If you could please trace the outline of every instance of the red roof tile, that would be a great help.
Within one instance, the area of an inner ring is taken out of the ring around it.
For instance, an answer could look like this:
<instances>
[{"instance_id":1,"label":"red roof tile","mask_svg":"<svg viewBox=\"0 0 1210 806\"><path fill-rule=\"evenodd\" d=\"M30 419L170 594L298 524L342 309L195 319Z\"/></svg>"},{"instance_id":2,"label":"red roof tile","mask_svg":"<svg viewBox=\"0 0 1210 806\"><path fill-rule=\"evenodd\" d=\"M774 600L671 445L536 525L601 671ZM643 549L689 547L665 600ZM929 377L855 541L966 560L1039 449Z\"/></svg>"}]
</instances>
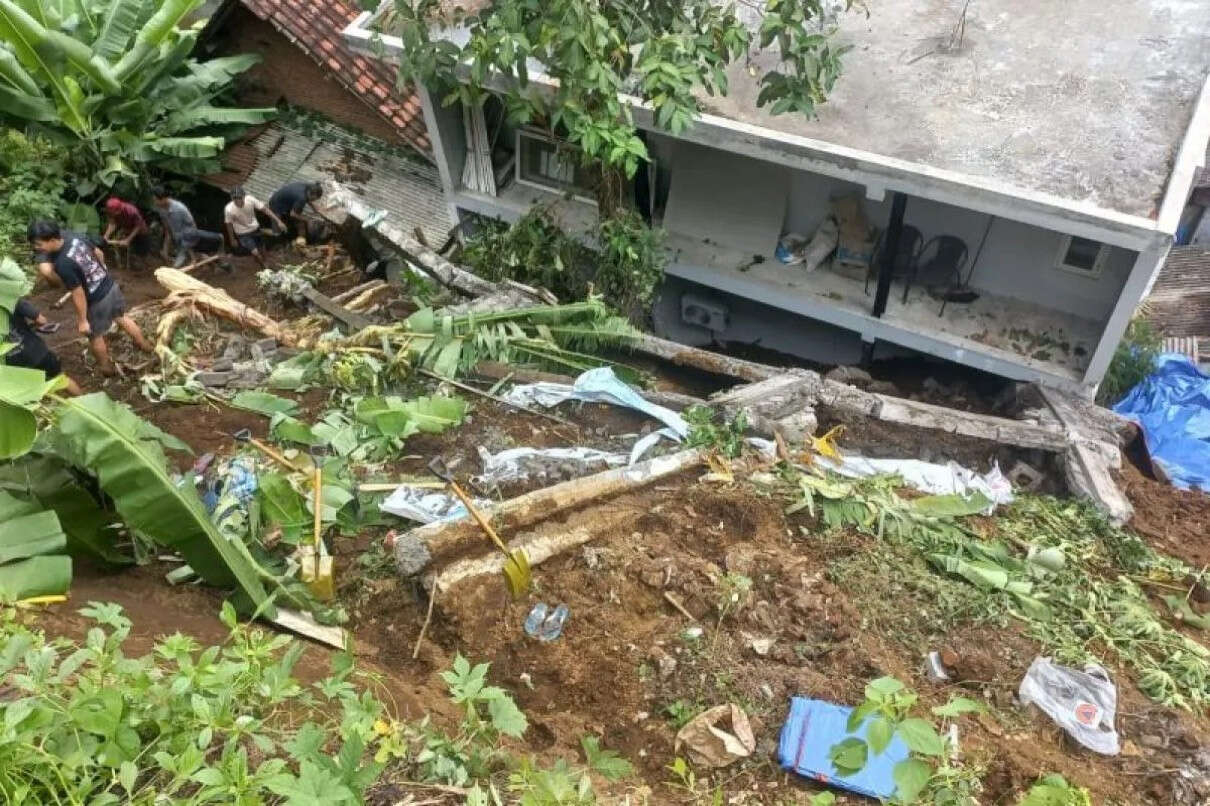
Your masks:
<instances>
[{"instance_id":1,"label":"red roof tile","mask_svg":"<svg viewBox=\"0 0 1210 806\"><path fill-rule=\"evenodd\" d=\"M321 66L330 71L334 79L374 109L397 130L401 137L422 152L431 156L431 147L422 113L409 89L396 89L396 72L393 67L377 60L366 59L352 52L342 38L341 32L360 12L355 6L342 0L241 0L242 4L259 17L267 21L293 41Z\"/></svg>"}]
</instances>

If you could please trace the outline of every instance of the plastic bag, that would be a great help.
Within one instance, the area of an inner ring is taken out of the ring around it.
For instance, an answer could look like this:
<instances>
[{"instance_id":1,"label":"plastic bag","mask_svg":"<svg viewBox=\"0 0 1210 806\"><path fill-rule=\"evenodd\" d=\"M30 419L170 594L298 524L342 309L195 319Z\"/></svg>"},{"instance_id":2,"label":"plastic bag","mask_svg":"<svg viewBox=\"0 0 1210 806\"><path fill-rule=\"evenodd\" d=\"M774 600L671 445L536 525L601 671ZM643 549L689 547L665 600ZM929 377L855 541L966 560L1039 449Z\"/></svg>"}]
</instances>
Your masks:
<instances>
[{"instance_id":1,"label":"plastic bag","mask_svg":"<svg viewBox=\"0 0 1210 806\"><path fill-rule=\"evenodd\" d=\"M1102 755L1118 755L1120 751L1119 737L1114 727L1116 715L1116 689L1105 669L1095 664L1088 664L1083 671L1054 664L1050 658L1036 657L1032 663L1020 685L1018 695L1023 704L1034 703L1081 745Z\"/></svg>"}]
</instances>

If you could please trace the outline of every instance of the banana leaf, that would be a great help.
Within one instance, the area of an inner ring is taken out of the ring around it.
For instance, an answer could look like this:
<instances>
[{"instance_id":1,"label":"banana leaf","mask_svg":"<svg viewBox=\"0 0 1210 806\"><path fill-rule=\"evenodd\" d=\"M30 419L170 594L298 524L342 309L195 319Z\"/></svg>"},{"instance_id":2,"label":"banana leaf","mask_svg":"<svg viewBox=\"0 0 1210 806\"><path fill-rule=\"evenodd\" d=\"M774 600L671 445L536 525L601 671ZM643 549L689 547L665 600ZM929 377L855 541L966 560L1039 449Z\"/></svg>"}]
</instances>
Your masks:
<instances>
[{"instance_id":1,"label":"banana leaf","mask_svg":"<svg viewBox=\"0 0 1210 806\"><path fill-rule=\"evenodd\" d=\"M100 31L93 44L93 52L99 57L111 63L120 58L134 35L147 7L146 0L109 0L101 25Z\"/></svg>"},{"instance_id":2,"label":"banana leaf","mask_svg":"<svg viewBox=\"0 0 1210 806\"><path fill-rule=\"evenodd\" d=\"M56 514L51 511L39 511L9 519L0 524L0 565L19 559L62 552L66 546L66 537L61 529Z\"/></svg>"},{"instance_id":3,"label":"banana leaf","mask_svg":"<svg viewBox=\"0 0 1210 806\"><path fill-rule=\"evenodd\" d=\"M300 540L303 530L313 524L313 518L306 511L303 501L303 496L294 489L284 475L276 473L260 473L258 477L258 495L262 520L267 525L276 525L282 529L282 541L296 545Z\"/></svg>"},{"instance_id":4,"label":"banana leaf","mask_svg":"<svg viewBox=\"0 0 1210 806\"><path fill-rule=\"evenodd\" d=\"M91 493L82 487L71 471L59 459L41 454L25 456L18 462L0 466L0 522L44 509L54 511L66 536L68 553L74 556L87 555L108 565L125 565L133 562L133 558L118 551L113 545L117 536L117 516L101 507ZM11 495L4 490L13 490L17 495Z\"/></svg>"},{"instance_id":5,"label":"banana leaf","mask_svg":"<svg viewBox=\"0 0 1210 806\"><path fill-rule=\"evenodd\" d=\"M220 137L154 137L145 139L143 146L147 150L156 154L162 154L167 156L191 159L204 158L216 156L222 152L226 144L224 139Z\"/></svg>"},{"instance_id":6,"label":"banana leaf","mask_svg":"<svg viewBox=\"0 0 1210 806\"><path fill-rule=\"evenodd\" d=\"M30 96L41 97L41 91L37 84L20 62L9 47L0 42L0 77L10 83L12 87Z\"/></svg>"},{"instance_id":7,"label":"banana leaf","mask_svg":"<svg viewBox=\"0 0 1210 806\"><path fill-rule=\"evenodd\" d=\"M72 559L64 555L34 557L0 566L0 599L19 600L40 596L65 594L69 590L72 576Z\"/></svg>"},{"instance_id":8,"label":"banana leaf","mask_svg":"<svg viewBox=\"0 0 1210 806\"><path fill-rule=\"evenodd\" d=\"M108 494L125 523L156 543L177 550L206 582L217 587L237 587L257 608L265 604L268 598L256 567L242 544L225 540L210 520L193 486L176 483L169 474L163 449L188 450L187 446L139 417L101 392L64 400L59 404L57 426L52 432L52 442L60 457L97 475L102 489Z\"/></svg>"},{"instance_id":9,"label":"banana leaf","mask_svg":"<svg viewBox=\"0 0 1210 806\"><path fill-rule=\"evenodd\" d=\"M257 413L271 417L275 414L295 415L299 407L297 402L270 393L254 390L244 390L237 393L228 403L233 407Z\"/></svg>"},{"instance_id":10,"label":"banana leaf","mask_svg":"<svg viewBox=\"0 0 1210 806\"><path fill-rule=\"evenodd\" d=\"M37 422L32 406L38 403L46 393L61 383L58 379L47 381L44 373L38 370L0 364L0 459L11 459L26 453L32 448L37 435Z\"/></svg>"},{"instance_id":11,"label":"banana leaf","mask_svg":"<svg viewBox=\"0 0 1210 806\"><path fill-rule=\"evenodd\" d=\"M59 117L54 103L40 95L32 95L24 92L0 85L0 106L4 111L6 115L26 120L47 123L58 121Z\"/></svg>"},{"instance_id":12,"label":"banana leaf","mask_svg":"<svg viewBox=\"0 0 1210 806\"><path fill-rule=\"evenodd\" d=\"M935 495L925 496L911 501L910 506L918 514L928 517L960 517L978 514L987 510L993 504L982 492L976 491L968 496L957 494Z\"/></svg>"},{"instance_id":13,"label":"banana leaf","mask_svg":"<svg viewBox=\"0 0 1210 806\"><path fill-rule=\"evenodd\" d=\"M263 123L276 118L277 110L273 108L232 108L201 105L179 111L170 115L157 129L166 134L175 134L199 127L235 124L248 125Z\"/></svg>"},{"instance_id":14,"label":"banana leaf","mask_svg":"<svg viewBox=\"0 0 1210 806\"><path fill-rule=\"evenodd\" d=\"M143 26L136 36L134 45L127 50L113 68L113 74L120 80L127 78L149 57L161 47L173 34L178 25L185 16L202 4L203 0L162 0L157 11Z\"/></svg>"},{"instance_id":15,"label":"banana leaf","mask_svg":"<svg viewBox=\"0 0 1210 806\"><path fill-rule=\"evenodd\" d=\"M37 505L30 502L23 502L5 493L0 495L0 511L5 517L0 522L0 599L16 600L36 596L65 593L70 585L71 575L71 558L61 555L67 541L54 512L37 510Z\"/></svg>"}]
</instances>

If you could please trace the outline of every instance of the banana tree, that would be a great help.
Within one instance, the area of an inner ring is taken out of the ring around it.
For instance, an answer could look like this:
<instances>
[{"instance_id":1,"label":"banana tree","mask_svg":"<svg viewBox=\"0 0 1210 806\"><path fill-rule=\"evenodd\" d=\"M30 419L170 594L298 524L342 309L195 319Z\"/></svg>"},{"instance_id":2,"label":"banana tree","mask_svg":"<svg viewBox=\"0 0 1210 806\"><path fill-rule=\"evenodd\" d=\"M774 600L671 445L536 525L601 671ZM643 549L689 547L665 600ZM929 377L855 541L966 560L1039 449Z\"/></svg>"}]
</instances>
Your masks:
<instances>
[{"instance_id":1,"label":"banana tree","mask_svg":"<svg viewBox=\"0 0 1210 806\"><path fill-rule=\"evenodd\" d=\"M216 170L225 141L242 127L271 119L276 111L270 108L245 109L221 105L235 78L258 62L259 56L239 55L202 62L190 58L199 31L180 29L180 22L204 0L0 0L0 118L11 125L29 127L75 147L89 174L77 189L84 196L99 187L108 188L123 177L141 183L148 167L196 175Z\"/></svg>"}]
</instances>

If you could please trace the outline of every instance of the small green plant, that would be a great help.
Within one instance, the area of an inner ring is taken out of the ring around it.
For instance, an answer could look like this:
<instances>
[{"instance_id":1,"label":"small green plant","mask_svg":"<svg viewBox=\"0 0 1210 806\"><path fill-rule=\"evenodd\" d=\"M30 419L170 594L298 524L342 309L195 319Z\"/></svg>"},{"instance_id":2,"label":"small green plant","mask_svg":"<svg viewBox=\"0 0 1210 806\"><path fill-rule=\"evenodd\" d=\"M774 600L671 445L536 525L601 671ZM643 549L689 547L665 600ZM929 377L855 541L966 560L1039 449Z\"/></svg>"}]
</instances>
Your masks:
<instances>
[{"instance_id":1,"label":"small green plant","mask_svg":"<svg viewBox=\"0 0 1210 806\"><path fill-rule=\"evenodd\" d=\"M661 710L674 730L678 730L700 713L704 709L698 704L692 703L684 699L679 699L666 704Z\"/></svg>"},{"instance_id":2,"label":"small green plant","mask_svg":"<svg viewBox=\"0 0 1210 806\"><path fill-rule=\"evenodd\" d=\"M1071 786L1061 775L1054 774L1045 776L1035 783L1020 802L1018 806L1093 806L1089 791L1085 788Z\"/></svg>"},{"instance_id":3,"label":"small green plant","mask_svg":"<svg viewBox=\"0 0 1210 806\"><path fill-rule=\"evenodd\" d=\"M150 654L134 657L122 652L132 626L118 605L93 603L79 611L94 622L82 645L64 640L49 641L41 631L26 625L20 610L8 607L0 611L0 673L15 689L0 707L0 795L10 804L88 803L148 805L168 801L178 804L266 802L280 798L295 802L360 803L384 767L368 752L374 736L372 726L386 711L375 697L354 687L352 656L336 655L331 675L306 688L291 676L304 645L240 625L231 606L225 604L220 618L230 631L226 643L203 650L192 638L178 634L159 640Z\"/></svg>"},{"instance_id":4,"label":"small green plant","mask_svg":"<svg viewBox=\"0 0 1210 806\"><path fill-rule=\"evenodd\" d=\"M721 577L718 588L719 594L717 605L719 616L714 635L711 644L712 649L716 643L724 621L728 614L739 611L745 604L752 587L752 581L749 577L733 572L728 572Z\"/></svg>"},{"instance_id":5,"label":"small green plant","mask_svg":"<svg viewBox=\"0 0 1210 806\"><path fill-rule=\"evenodd\" d=\"M529 759L522 759L509 775L508 790L519 797L518 803L522 806L586 806L597 802L589 772L596 772L611 783L622 780L633 774L633 766L615 752L601 749L596 736L583 736L580 741L587 765L583 768L574 767L563 759L559 759L548 769L541 768Z\"/></svg>"},{"instance_id":6,"label":"small green plant","mask_svg":"<svg viewBox=\"0 0 1210 806\"><path fill-rule=\"evenodd\" d=\"M836 802L836 796L831 792L825 792L813 794L808 801L808 806L833 806Z\"/></svg>"},{"instance_id":7,"label":"small green plant","mask_svg":"<svg viewBox=\"0 0 1210 806\"><path fill-rule=\"evenodd\" d=\"M720 425L715 422L716 416L714 411L707 406L693 405L682 414L690 428L687 440L689 446L712 450L727 458L736 458L742 453L744 445L744 435L748 427L747 417L742 411L729 421L725 421Z\"/></svg>"},{"instance_id":8,"label":"small green plant","mask_svg":"<svg viewBox=\"0 0 1210 806\"><path fill-rule=\"evenodd\" d=\"M842 775L853 775L863 769L871 758L884 752L897 736L910 750L910 756L894 766L893 775L896 786L894 802L901 804L914 804L933 785L931 802L968 806L974 806L974 798L958 799L958 793L946 790L936 792L936 777L944 769L947 777L954 777L944 760L947 755L946 743L930 720L911 715L918 702L918 695L905 687L903 683L893 677L882 677L866 685L864 701L853 710L847 725L849 733L855 733L865 725L865 739L851 736L833 745L828 753L833 765ZM984 710L979 702L957 696L944 705L932 709L932 715L950 720L962 714ZM939 799L938 794L949 799Z\"/></svg>"},{"instance_id":9,"label":"small green plant","mask_svg":"<svg viewBox=\"0 0 1210 806\"><path fill-rule=\"evenodd\" d=\"M1109 406L1117 403L1135 386L1147 377L1154 369L1156 359L1161 352L1162 335L1148 319L1137 315L1129 324L1119 344L1098 390L1096 398L1098 403Z\"/></svg>"},{"instance_id":10,"label":"small green plant","mask_svg":"<svg viewBox=\"0 0 1210 806\"><path fill-rule=\"evenodd\" d=\"M691 765L683 758L678 756L666 767L672 774L673 778L665 783L671 788L683 792L696 803L708 804L712 806L721 806L724 802L724 794L721 786L710 789L708 784L698 779Z\"/></svg>"}]
</instances>

